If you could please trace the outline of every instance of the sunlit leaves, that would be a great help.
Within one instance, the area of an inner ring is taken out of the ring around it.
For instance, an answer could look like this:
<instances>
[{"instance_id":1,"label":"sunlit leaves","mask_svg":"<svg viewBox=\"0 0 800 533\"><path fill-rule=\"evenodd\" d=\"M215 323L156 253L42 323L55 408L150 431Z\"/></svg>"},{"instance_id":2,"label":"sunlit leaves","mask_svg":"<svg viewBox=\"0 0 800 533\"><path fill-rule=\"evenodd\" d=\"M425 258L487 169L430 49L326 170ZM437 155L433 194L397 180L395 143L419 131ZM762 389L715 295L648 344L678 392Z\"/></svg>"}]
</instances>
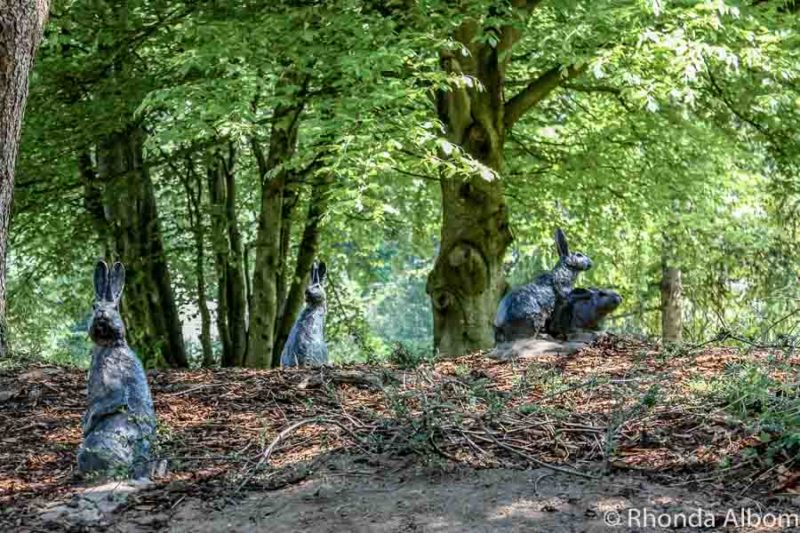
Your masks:
<instances>
[{"instance_id":1,"label":"sunlit leaves","mask_svg":"<svg viewBox=\"0 0 800 533\"><path fill-rule=\"evenodd\" d=\"M440 180L474 176L503 181L515 239L509 254L511 281L521 282L553 263L552 228L564 225L575 247L589 253L597 264L581 283L617 287L624 295L629 328L655 332L658 275L663 231L675 231L694 326L736 320L751 325L783 311L795 295L791 266L798 257L800 56L797 15L780 9L783 2L556 0L541 3L530 17L521 15L509 1L345 0L334 2L196 2L130 0L128 16L120 18L113 2L79 0L58 3L34 74L20 166L11 255L11 314L20 318L16 325L44 347L47 331L67 332L82 319L82 297L88 295L86 269L101 248L84 207L76 157L131 118L141 121L149 133L146 158L155 182L173 276L183 303L192 299L191 248L181 185L174 172L185 170L187 154L201 172L208 151L219 138L236 142L240 222L245 243L251 245L257 218L259 185L250 138L268 143L273 108L306 97L296 157L285 165L298 175L299 200L293 215L295 246L307 207L309 183L323 175L333 177L330 208L323 223L322 255L333 261L342 300L331 310L331 333L342 350L351 344L350 320L367 342L379 342L363 331L370 324L385 337L399 336L416 342L429 333L424 277L438 249ZM500 49L498 60L507 62L505 101L547 69L585 64L584 74L556 91L505 135L505 168L490 170L445 136L435 108L435 92L460 87L481 90L476 78L441 70L439 52L470 53L452 32L468 19L479 26L476 39ZM276 83L289 67L305 75L308 83L278 90ZM497 36L501 26L521 32L519 41L507 50ZM42 293L28 288L41 275Z\"/></svg>"}]
</instances>

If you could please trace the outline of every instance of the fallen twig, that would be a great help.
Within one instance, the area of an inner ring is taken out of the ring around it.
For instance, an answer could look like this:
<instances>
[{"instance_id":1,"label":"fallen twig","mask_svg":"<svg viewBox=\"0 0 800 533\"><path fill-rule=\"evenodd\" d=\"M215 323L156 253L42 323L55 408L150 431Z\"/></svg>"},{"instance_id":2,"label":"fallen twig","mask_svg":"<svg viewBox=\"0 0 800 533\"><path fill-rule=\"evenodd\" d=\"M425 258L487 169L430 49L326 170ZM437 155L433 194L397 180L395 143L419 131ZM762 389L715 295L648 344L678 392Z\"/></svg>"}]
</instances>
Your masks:
<instances>
[{"instance_id":1,"label":"fallen twig","mask_svg":"<svg viewBox=\"0 0 800 533\"><path fill-rule=\"evenodd\" d=\"M340 428L347 433L358 443L360 439L348 428L339 422L339 421L321 418L312 418L299 421L280 432L277 436L263 452L260 459L256 465L238 486L234 493L239 492L245 484L251 480L257 470L261 468L269 459L277 445L279 444L295 431L304 426L314 424L325 424L334 425Z\"/></svg>"}]
</instances>

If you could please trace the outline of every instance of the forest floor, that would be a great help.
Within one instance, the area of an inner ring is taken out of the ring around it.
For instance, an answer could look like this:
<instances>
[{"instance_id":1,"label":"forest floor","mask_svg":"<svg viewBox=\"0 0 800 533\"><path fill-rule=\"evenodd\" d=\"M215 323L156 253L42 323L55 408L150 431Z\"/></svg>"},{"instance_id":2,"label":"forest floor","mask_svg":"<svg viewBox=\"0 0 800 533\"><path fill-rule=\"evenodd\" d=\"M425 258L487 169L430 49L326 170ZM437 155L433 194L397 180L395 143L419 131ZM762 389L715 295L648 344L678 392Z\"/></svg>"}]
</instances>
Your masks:
<instances>
[{"instance_id":1,"label":"forest floor","mask_svg":"<svg viewBox=\"0 0 800 533\"><path fill-rule=\"evenodd\" d=\"M610 337L576 354L499 362L478 354L410 368L360 365L326 369L156 371L148 373L159 420L160 456L167 458L167 470L145 486L113 482L90 490L75 472L75 453L80 441L80 418L85 408L85 371L31 363L0 370L0 531L102 530L117 531L438 531L656 531L694 525L717 531L781 531L796 518L800 504L797 425L797 388L800 357L789 351L706 346L671 351L640 341Z\"/></svg>"}]
</instances>

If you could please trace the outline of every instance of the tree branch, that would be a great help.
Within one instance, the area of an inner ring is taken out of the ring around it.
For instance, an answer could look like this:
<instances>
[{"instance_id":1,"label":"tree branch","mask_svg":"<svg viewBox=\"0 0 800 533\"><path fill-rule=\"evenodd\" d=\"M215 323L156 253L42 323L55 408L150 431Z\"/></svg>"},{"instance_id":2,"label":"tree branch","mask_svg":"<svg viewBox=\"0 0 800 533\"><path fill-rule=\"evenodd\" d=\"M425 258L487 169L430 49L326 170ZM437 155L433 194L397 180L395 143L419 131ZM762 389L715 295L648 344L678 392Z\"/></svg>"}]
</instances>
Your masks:
<instances>
[{"instance_id":1,"label":"tree branch","mask_svg":"<svg viewBox=\"0 0 800 533\"><path fill-rule=\"evenodd\" d=\"M608 85L592 85L574 84L564 83L563 87L572 91L588 93L605 93L617 96L622 93L621 89L617 87Z\"/></svg>"},{"instance_id":2,"label":"tree branch","mask_svg":"<svg viewBox=\"0 0 800 533\"><path fill-rule=\"evenodd\" d=\"M779 155L785 155L781 142L775 138L774 132L737 108L735 104L728 97L723 89L719 84L713 72L712 68L705 57L703 59L713 94L722 101L731 113L743 122L749 125L759 133L765 137Z\"/></svg>"},{"instance_id":3,"label":"tree branch","mask_svg":"<svg viewBox=\"0 0 800 533\"><path fill-rule=\"evenodd\" d=\"M558 66L551 68L529 84L505 104L504 126L510 128L529 110L540 102L565 81L577 77L585 70L585 65L577 66L572 65L566 68L566 72L562 74L562 67Z\"/></svg>"},{"instance_id":4,"label":"tree branch","mask_svg":"<svg viewBox=\"0 0 800 533\"><path fill-rule=\"evenodd\" d=\"M269 169L267 163L266 158L259 142L255 136L251 136L249 140L250 141L251 149L256 160L259 176L259 180L263 181Z\"/></svg>"}]
</instances>

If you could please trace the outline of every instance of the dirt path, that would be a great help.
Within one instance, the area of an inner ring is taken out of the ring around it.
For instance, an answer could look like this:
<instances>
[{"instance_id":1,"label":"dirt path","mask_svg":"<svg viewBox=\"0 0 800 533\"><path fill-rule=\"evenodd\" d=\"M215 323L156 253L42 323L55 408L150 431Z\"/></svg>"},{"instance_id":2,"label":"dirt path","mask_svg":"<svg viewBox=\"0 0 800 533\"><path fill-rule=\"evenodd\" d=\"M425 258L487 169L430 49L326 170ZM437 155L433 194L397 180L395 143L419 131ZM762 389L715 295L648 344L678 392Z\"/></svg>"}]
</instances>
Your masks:
<instances>
[{"instance_id":1,"label":"dirt path","mask_svg":"<svg viewBox=\"0 0 800 533\"><path fill-rule=\"evenodd\" d=\"M27 530L77 529L87 531L101 530L130 532L149 531L171 531L180 533L269 531L278 532L312 531L317 532L492 532L697 531L787 531L785 527L762 527L771 516L796 526L800 501L760 501L728 495L719 485L669 487L626 472L589 480L544 469L523 470L422 467L411 465L371 467L362 460L339 456L319 467L313 475L299 483L274 491L249 491L232 498L219 493L212 497L175 491L166 496L176 502L163 501L154 510L152 497L145 491L132 497L127 506L103 516L94 524L77 524L63 517L39 518L28 524ZM740 509L750 509L749 527L742 516Z\"/></svg>"}]
</instances>

